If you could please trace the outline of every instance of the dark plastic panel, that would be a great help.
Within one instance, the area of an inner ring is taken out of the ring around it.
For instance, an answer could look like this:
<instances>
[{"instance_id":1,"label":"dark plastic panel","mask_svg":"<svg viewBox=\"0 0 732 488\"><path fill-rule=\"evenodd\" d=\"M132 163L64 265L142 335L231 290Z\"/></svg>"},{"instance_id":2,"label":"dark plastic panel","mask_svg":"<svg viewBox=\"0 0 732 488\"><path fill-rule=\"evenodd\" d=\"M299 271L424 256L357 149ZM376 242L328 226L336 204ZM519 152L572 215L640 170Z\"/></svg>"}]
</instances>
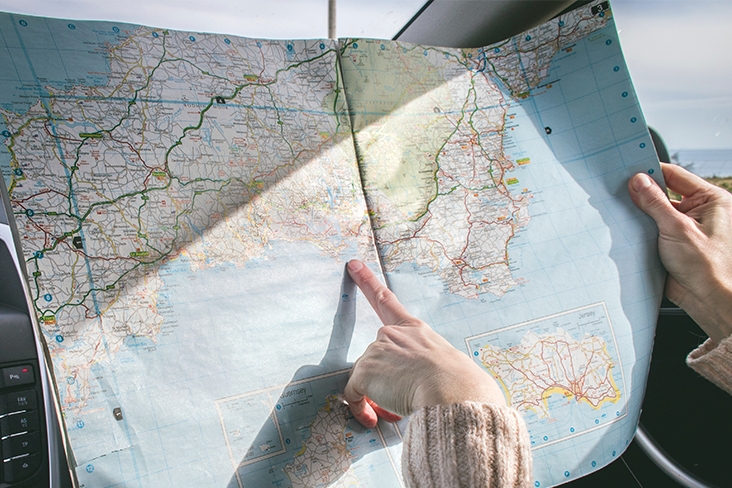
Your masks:
<instances>
[{"instance_id":1,"label":"dark plastic panel","mask_svg":"<svg viewBox=\"0 0 732 488\"><path fill-rule=\"evenodd\" d=\"M8 218L4 205L0 205L0 224L5 224L7 225L9 223Z\"/></svg>"},{"instance_id":2,"label":"dark plastic panel","mask_svg":"<svg viewBox=\"0 0 732 488\"><path fill-rule=\"evenodd\" d=\"M23 285L23 275L16 265L14 254L17 250L12 234L16 234L8 199L4 188L0 188L2 196L0 207L0 229L2 233L0 241L0 372L0 398L5 409L11 408L13 395L25 395L32 391L33 400L25 412L4 412L0 424L0 434L7 439L0 443L1 460L9 460L0 462L0 488L40 488L61 486L61 483L52 484L49 479L50 472L47 422L50 417L55 426L55 411L47 417L48 399L43 387L45 371L39 358L32 320ZM32 432L33 443L14 442L9 436L26 428ZM55 465L63 465L58 456L54 460ZM10 380L13 372L17 375L17 381Z\"/></svg>"},{"instance_id":3,"label":"dark plastic panel","mask_svg":"<svg viewBox=\"0 0 732 488\"><path fill-rule=\"evenodd\" d=\"M495 0L431 0L415 16L393 39L400 41L448 47L481 47L503 40L548 20L576 4L587 3L587 0L576 2L572 0L527 0L517 1Z\"/></svg>"},{"instance_id":4,"label":"dark plastic panel","mask_svg":"<svg viewBox=\"0 0 732 488\"><path fill-rule=\"evenodd\" d=\"M9 307L27 313L27 308L25 296L20 278L11 253L4 241L0 240L0 278L0 306Z\"/></svg>"},{"instance_id":5,"label":"dark plastic panel","mask_svg":"<svg viewBox=\"0 0 732 488\"><path fill-rule=\"evenodd\" d=\"M6 363L26 360L35 359L36 354L31 322L28 315L11 308L0 306L0 363L4 364Z\"/></svg>"}]
</instances>

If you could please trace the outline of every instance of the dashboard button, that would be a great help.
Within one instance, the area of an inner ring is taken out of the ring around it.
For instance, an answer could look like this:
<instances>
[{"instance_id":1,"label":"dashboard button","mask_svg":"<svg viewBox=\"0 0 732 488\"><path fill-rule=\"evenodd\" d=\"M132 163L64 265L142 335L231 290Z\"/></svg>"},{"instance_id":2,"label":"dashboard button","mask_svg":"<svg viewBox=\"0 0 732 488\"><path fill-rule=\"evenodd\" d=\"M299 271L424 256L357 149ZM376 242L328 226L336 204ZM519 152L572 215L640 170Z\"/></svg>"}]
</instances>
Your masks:
<instances>
[{"instance_id":1,"label":"dashboard button","mask_svg":"<svg viewBox=\"0 0 732 488\"><path fill-rule=\"evenodd\" d=\"M21 385L30 384L34 383L33 366L27 365L7 368L2 369L2 378L5 388Z\"/></svg>"},{"instance_id":2,"label":"dashboard button","mask_svg":"<svg viewBox=\"0 0 732 488\"><path fill-rule=\"evenodd\" d=\"M40 465L41 457L37 454L33 454L25 456L6 460L3 462L4 468L4 479L6 483L12 483L26 478L32 475L37 470Z\"/></svg>"},{"instance_id":3,"label":"dashboard button","mask_svg":"<svg viewBox=\"0 0 732 488\"><path fill-rule=\"evenodd\" d=\"M2 441L2 458L7 459L25 454L34 454L40 452L40 433L37 432L11 437Z\"/></svg>"},{"instance_id":4,"label":"dashboard button","mask_svg":"<svg viewBox=\"0 0 732 488\"><path fill-rule=\"evenodd\" d=\"M33 432L39 429L38 413L34 411L31 412L17 413L8 415L0 419L0 437L4 438L16 434L27 432Z\"/></svg>"},{"instance_id":5,"label":"dashboard button","mask_svg":"<svg viewBox=\"0 0 732 488\"><path fill-rule=\"evenodd\" d=\"M33 410L37 408L37 398L35 390L24 390L22 391L0 395L0 416L10 413L26 410Z\"/></svg>"}]
</instances>

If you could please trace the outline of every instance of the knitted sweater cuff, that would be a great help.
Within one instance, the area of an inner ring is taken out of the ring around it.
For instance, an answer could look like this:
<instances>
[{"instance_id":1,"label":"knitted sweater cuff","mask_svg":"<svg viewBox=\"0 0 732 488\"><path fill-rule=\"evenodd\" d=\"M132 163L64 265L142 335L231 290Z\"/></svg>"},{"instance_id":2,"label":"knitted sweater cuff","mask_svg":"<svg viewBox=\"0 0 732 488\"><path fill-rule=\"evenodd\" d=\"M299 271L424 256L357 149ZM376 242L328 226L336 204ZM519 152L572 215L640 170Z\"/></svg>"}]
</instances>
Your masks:
<instances>
[{"instance_id":1,"label":"knitted sweater cuff","mask_svg":"<svg viewBox=\"0 0 732 488\"><path fill-rule=\"evenodd\" d=\"M530 486L532 473L530 442L526 424L520 413L510 407L470 402L458 404L429 406L412 413L404 438L402 464L406 483L409 488L428 488L451 487L469 488L508 487L514 488Z\"/></svg>"},{"instance_id":2,"label":"knitted sweater cuff","mask_svg":"<svg viewBox=\"0 0 732 488\"><path fill-rule=\"evenodd\" d=\"M732 337L727 337L719 345L710 339L708 339L700 346L689 354L687 358L687 364L700 374L730 394L732 394Z\"/></svg>"}]
</instances>

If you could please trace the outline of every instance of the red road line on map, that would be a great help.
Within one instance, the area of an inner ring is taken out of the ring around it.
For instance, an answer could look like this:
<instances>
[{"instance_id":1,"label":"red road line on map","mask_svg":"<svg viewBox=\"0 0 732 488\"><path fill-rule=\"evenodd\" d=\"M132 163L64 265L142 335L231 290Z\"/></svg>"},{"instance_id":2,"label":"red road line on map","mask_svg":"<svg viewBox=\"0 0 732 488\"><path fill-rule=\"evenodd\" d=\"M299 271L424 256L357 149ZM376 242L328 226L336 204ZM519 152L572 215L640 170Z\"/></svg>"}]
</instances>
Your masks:
<instances>
[{"instance_id":1,"label":"red road line on map","mask_svg":"<svg viewBox=\"0 0 732 488\"><path fill-rule=\"evenodd\" d=\"M66 199L67 197L66 195L58 191L53 189L48 188L43 190L36 193L32 194L27 197L23 199L17 199L13 200L13 204L20 204L29 200L31 200L38 196L48 193L53 193L58 195Z\"/></svg>"}]
</instances>

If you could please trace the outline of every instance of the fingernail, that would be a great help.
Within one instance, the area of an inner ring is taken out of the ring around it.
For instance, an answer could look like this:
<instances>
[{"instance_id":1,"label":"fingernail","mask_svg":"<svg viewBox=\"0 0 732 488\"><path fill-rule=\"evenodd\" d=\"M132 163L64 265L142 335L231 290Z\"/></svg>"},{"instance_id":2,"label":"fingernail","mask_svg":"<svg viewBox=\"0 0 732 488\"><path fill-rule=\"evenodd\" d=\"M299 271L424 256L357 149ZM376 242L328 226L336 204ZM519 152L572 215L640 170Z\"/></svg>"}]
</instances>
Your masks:
<instances>
[{"instance_id":1,"label":"fingernail","mask_svg":"<svg viewBox=\"0 0 732 488\"><path fill-rule=\"evenodd\" d=\"M642 173L641 172L633 177L633 186L636 191L641 191L646 189L650 187L652 183L650 177Z\"/></svg>"},{"instance_id":2,"label":"fingernail","mask_svg":"<svg viewBox=\"0 0 732 488\"><path fill-rule=\"evenodd\" d=\"M347 266L350 271L354 271L354 272L359 270L363 267L363 263L361 261L357 260L353 260L349 261Z\"/></svg>"}]
</instances>

